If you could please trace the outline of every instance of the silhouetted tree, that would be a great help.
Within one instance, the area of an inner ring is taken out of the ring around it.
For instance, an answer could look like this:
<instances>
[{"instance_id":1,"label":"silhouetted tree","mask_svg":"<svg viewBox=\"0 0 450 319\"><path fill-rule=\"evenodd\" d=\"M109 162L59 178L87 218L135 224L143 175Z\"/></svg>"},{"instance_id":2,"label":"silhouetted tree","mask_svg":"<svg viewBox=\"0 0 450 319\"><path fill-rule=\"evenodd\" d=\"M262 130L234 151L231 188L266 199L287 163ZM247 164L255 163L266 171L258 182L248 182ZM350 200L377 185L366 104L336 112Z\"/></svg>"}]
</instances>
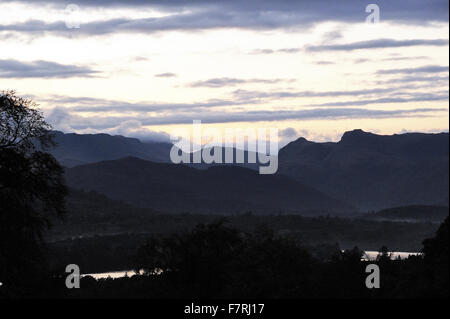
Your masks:
<instances>
[{"instance_id":1,"label":"silhouetted tree","mask_svg":"<svg viewBox=\"0 0 450 319\"><path fill-rule=\"evenodd\" d=\"M391 254L390 254L388 249L386 246L382 246L379 250L376 259L379 262L383 262L392 260L391 259Z\"/></svg>"},{"instance_id":2,"label":"silhouetted tree","mask_svg":"<svg viewBox=\"0 0 450 319\"><path fill-rule=\"evenodd\" d=\"M447 217L436 233L435 237L423 241L424 248L423 249L426 274L429 280L429 285L427 293L429 297L435 297L448 298L449 294L449 217Z\"/></svg>"},{"instance_id":3,"label":"silhouetted tree","mask_svg":"<svg viewBox=\"0 0 450 319\"><path fill-rule=\"evenodd\" d=\"M220 223L208 225L198 225L191 233L176 235L165 238L152 238L139 250L137 260L137 269L143 269L148 275L156 269L164 270L163 276L182 294L189 295L189 294L206 297L219 294L223 289L223 285L230 280L232 263L237 254L243 249L243 242L238 231L224 226Z\"/></svg>"},{"instance_id":4,"label":"silhouetted tree","mask_svg":"<svg viewBox=\"0 0 450 319\"><path fill-rule=\"evenodd\" d=\"M312 276L314 261L310 254L302 248L293 240L275 236L273 232L263 228L252 234L244 233L219 223L214 224L197 226L192 232L163 238L153 238L145 245L140 248L137 258L137 269L144 269L148 275L156 269L162 269L163 273L160 277L165 285L163 291L173 297L206 297L210 298L237 297L269 297L273 298L306 296L313 291Z\"/></svg>"},{"instance_id":5,"label":"silhouetted tree","mask_svg":"<svg viewBox=\"0 0 450 319\"><path fill-rule=\"evenodd\" d=\"M0 295L14 297L26 296L35 294L40 284L45 267L45 261L42 249L42 239L43 233L50 225L50 219L54 216L61 216L64 211L64 200L67 193L63 177L63 169L53 157L44 151L52 144L51 128L45 121L41 112L36 109L37 105L30 100L19 97L12 91L2 91L0 95L0 280L3 284L0 290Z\"/></svg>"}]
</instances>

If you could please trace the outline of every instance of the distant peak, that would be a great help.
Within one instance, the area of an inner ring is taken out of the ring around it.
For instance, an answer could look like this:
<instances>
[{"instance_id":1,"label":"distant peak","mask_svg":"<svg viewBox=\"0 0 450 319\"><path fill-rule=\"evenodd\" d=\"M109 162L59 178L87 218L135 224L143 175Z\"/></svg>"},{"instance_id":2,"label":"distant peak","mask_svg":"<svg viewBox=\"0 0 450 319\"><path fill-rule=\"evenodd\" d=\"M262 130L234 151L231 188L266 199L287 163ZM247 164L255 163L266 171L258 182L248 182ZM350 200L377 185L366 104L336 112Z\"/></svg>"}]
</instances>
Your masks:
<instances>
[{"instance_id":1,"label":"distant peak","mask_svg":"<svg viewBox=\"0 0 450 319\"><path fill-rule=\"evenodd\" d=\"M302 137L298 138L296 141L295 139L295 143L301 144L304 143L309 143L309 142L306 138Z\"/></svg>"},{"instance_id":2,"label":"distant peak","mask_svg":"<svg viewBox=\"0 0 450 319\"><path fill-rule=\"evenodd\" d=\"M354 130L345 132L341 138L341 142L351 142L360 141L360 140L369 136L373 136L374 134L367 132L366 132L361 129L356 129Z\"/></svg>"},{"instance_id":3,"label":"distant peak","mask_svg":"<svg viewBox=\"0 0 450 319\"><path fill-rule=\"evenodd\" d=\"M371 134L367 132L366 132L361 129L353 129L355 130L345 132L343 136L348 135L358 135Z\"/></svg>"}]
</instances>

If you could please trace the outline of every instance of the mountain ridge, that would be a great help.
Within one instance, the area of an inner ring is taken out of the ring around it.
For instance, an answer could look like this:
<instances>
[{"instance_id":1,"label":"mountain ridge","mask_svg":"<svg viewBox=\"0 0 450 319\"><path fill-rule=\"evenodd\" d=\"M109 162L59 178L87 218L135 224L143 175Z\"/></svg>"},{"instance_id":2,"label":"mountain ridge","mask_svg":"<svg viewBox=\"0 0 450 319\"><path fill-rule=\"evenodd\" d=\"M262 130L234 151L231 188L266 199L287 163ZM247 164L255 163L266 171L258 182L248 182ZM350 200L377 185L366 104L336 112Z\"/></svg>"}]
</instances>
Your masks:
<instances>
[{"instance_id":1,"label":"mountain ridge","mask_svg":"<svg viewBox=\"0 0 450 319\"><path fill-rule=\"evenodd\" d=\"M128 157L117 160L106 161L78 166L66 170L66 179L69 187L86 191L95 191L116 200L121 200L138 207L144 207L167 212L182 212L224 214L244 213L249 211L266 214L285 213L305 213L315 210L334 212L353 211L352 207L338 200L333 199L314 189L281 175L260 175L257 171L237 166L214 166L201 170L178 164L156 163L132 157Z\"/></svg>"},{"instance_id":2,"label":"mountain ridge","mask_svg":"<svg viewBox=\"0 0 450 319\"><path fill-rule=\"evenodd\" d=\"M415 204L434 205L448 205L448 183L449 133L410 133L390 135L379 135L358 130L354 130L345 133L339 142L314 143L301 138L290 143L279 151L279 173L286 175L315 188L335 198L339 198L356 206L363 210L376 210L396 206L402 206Z\"/></svg>"},{"instance_id":3,"label":"mountain ridge","mask_svg":"<svg viewBox=\"0 0 450 319\"><path fill-rule=\"evenodd\" d=\"M149 160L160 162L168 161L171 144L163 142L143 142L136 138L127 137L119 135L111 135L103 133L90 134L65 133L58 131L53 131L54 139L57 145L48 151L64 166L69 167L106 160L117 159L128 156L134 156Z\"/></svg>"},{"instance_id":4,"label":"mountain ridge","mask_svg":"<svg viewBox=\"0 0 450 319\"><path fill-rule=\"evenodd\" d=\"M389 135L380 135L357 129L344 133L339 141L322 143L310 141L302 137L289 143L279 151L279 169L276 175L284 175L331 197L347 203L363 211L378 210L391 207L413 205L448 205L448 172L449 134L445 132L441 133L409 133ZM61 149L54 154L63 164L71 161L67 167L72 168L80 165L124 158L131 156L154 162L171 163L169 156L172 143L145 143L133 138L104 134L84 135L59 133ZM207 169L214 166L244 166L253 170L258 168L258 164L219 164L191 163L186 165L198 169ZM90 141L89 143L79 142L80 139ZM74 137L76 142L68 144ZM188 157L192 159L193 153Z\"/></svg>"}]
</instances>

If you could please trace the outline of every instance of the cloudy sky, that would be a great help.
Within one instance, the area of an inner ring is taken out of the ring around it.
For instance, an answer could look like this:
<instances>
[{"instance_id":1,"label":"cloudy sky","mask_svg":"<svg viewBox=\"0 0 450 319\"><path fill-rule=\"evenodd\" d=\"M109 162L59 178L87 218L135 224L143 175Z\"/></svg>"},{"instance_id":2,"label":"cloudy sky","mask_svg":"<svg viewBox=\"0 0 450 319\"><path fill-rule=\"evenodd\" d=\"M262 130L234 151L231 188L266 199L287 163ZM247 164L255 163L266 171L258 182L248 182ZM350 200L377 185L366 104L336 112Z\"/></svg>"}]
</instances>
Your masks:
<instances>
[{"instance_id":1,"label":"cloudy sky","mask_svg":"<svg viewBox=\"0 0 450 319\"><path fill-rule=\"evenodd\" d=\"M14 89L21 95L32 97L42 108L49 122L58 130L83 133L104 132L157 140L165 139L172 129L191 126L193 119L220 129L231 127L278 127L284 140L292 140L299 136L318 141L338 140L343 132L357 128L384 134L414 131L431 132L448 131L449 39L448 0L415 1L307 0L302 1L286 0L134 0L124 1L88 0L60 1L54 0L14 1L0 0L0 90ZM374 2L379 8L379 23L367 23L366 5Z\"/></svg>"}]
</instances>

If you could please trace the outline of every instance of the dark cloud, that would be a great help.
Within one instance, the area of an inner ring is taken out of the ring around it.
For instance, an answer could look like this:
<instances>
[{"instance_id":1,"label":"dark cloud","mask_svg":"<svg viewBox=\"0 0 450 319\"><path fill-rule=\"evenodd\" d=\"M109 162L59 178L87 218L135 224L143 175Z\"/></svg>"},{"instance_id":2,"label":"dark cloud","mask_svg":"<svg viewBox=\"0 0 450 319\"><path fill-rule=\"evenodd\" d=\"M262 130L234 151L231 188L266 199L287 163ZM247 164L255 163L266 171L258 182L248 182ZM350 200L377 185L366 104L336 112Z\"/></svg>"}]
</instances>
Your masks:
<instances>
[{"instance_id":1,"label":"dark cloud","mask_svg":"<svg viewBox=\"0 0 450 319\"><path fill-rule=\"evenodd\" d=\"M410 86L405 86L401 87L393 87L381 88L365 89L353 90L331 91L273 91L269 92L265 91L251 91L239 89L234 91L233 95L237 100L241 100L249 98L254 99L271 99L294 98L330 97L351 96L360 96L377 94L383 94L397 92L402 89L410 89Z\"/></svg>"},{"instance_id":2,"label":"dark cloud","mask_svg":"<svg viewBox=\"0 0 450 319\"><path fill-rule=\"evenodd\" d=\"M66 110L89 113L108 112L124 113L135 112L143 114L149 112L157 113L174 112L187 112L195 110L199 112L216 108L233 107L248 105L256 105L262 102L279 101L284 98L340 97L344 96L359 97L367 97L356 100L332 102L310 105L316 107L331 107L363 105L382 103L402 103L416 101L436 101L448 99L448 91L435 93L410 93L401 89L411 89L410 85L404 87L397 87L340 91L306 91L290 92L278 91L272 92L256 91L236 90L232 92L233 98L229 99L213 99L188 103L163 103L153 102L131 103L124 101L107 100L85 97L76 97L52 96L47 99L35 98L38 103L46 102L47 104L64 106ZM377 96L387 94L393 94L395 95L381 98L366 98L369 96Z\"/></svg>"},{"instance_id":3,"label":"dark cloud","mask_svg":"<svg viewBox=\"0 0 450 319\"><path fill-rule=\"evenodd\" d=\"M123 117L101 116L92 115L88 117L83 117L61 108L57 108L52 111L48 117L49 122L56 127L63 127L67 129L77 130L88 129L104 130L118 128L122 123L127 122L137 121L143 126L178 124L189 124L196 120L200 120L204 123L221 123L244 122L272 121L295 120L330 119L346 119L379 118L414 117L432 116L431 113L448 111L448 108L420 108L405 110L372 110L357 108L323 108L304 110L278 110L272 111L268 110L260 111L232 112L198 112L170 114L162 114L158 116L143 116L135 117L127 116Z\"/></svg>"},{"instance_id":4,"label":"dark cloud","mask_svg":"<svg viewBox=\"0 0 450 319\"><path fill-rule=\"evenodd\" d=\"M277 52L283 53L287 53L291 54L300 52L302 50L299 48L285 48L277 50Z\"/></svg>"},{"instance_id":5,"label":"dark cloud","mask_svg":"<svg viewBox=\"0 0 450 319\"><path fill-rule=\"evenodd\" d=\"M348 51L364 49L396 48L399 47L422 46L447 46L449 43L449 41L445 39L438 39L428 40L424 39L406 40L382 39L376 39L378 40L361 41L352 43L344 44L332 44L330 45L324 44L313 46L307 46L305 50L310 52L329 51Z\"/></svg>"},{"instance_id":6,"label":"dark cloud","mask_svg":"<svg viewBox=\"0 0 450 319\"><path fill-rule=\"evenodd\" d=\"M434 86L439 85L444 83L441 82L448 82L450 77L446 76L403 76L403 77L386 80L376 82L377 85L389 84L398 83L402 83L423 82L428 82Z\"/></svg>"},{"instance_id":7,"label":"dark cloud","mask_svg":"<svg viewBox=\"0 0 450 319\"><path fill-rule=\"evenodd\" d=\"M311 45L304 48L287 48L274 50L270 49L258 49L251 52L253 54L264 54L287 53L297 53L301 51L311 52L332 51L349 51L367 49L379 49L418 46L448 46L449 42L447 39L435 39L429 40L425 39L405 40L383 39L378 39L376 40L361 41L357 42L344 44L329 44ZM424 58L427 57L390 57L383 60L400 60ZM367 59L360 59L354 62L358 63L370 61ZM326 44L328 41L324 41Z\"/></svg>"},{"instance_id":8,"label":"dark cloud","mask_svg":"<svg viewBox=\"0 0 450 319\"><path fill-rule=\"evenodd\" d=\"M331 102L316 104L311 104L307 106L315 107L350 106L363 106L371 104L401 103L414 102L437 101L444 101L449 99L448 90L446 93L428 94L414 94L410 97L392 97L369 99L362 99L350 101Z\"/></svg>"},{"instance_id":9,"label":"dark cloud","mask_svg":"<svg viewBox=\"0 0 450 319\"><path fill-rule=\"evenodd\" d=\"M298 135L297 131L293 128L291 127L287 127L289 128L284 129L278 132L280 137L293 138L298 136Z\"/></svg>"},{"instance_id":10,"label":"dark cloud","mask_svg":"<svg viewBox=\"0 0 450 319\"><path fill-rule=\"evenodd\" d=\"M268 49L255 49L257 50L253 50L250 54L272 54L277 52L276 50Z\"/></svg>"},{"instance_id":11,"label":"dark cloud","mask_svg":"<svg viewBox=\"0 0 450 319\"><path fill-rule=\"evenodd\" d=\"M267 17L262 18L259 14L255 14L250 12L239 12L233 13L224 11L182 13L156 18L126 19L125 18L97 21L81 24L79 29L69 29L64 21L58 22L48 23L44 21L32 20L11 25L4 25L0 24L0 31L11 31L36 34L49 33L57 35L70 37L77 36L81 36L104 35L114 33L145 33L149 34L157 32L172 31L194 31L207 29L228 28L259 29L270 29L286 27L303 26L297 24L295 19L290 17L286 19L281 19L274 13Z\"/></svg>"},{"instance_id":12,"label":"dark cloud","mask_svg":"<svg viewBox=\"0 0 450 319\"><path fill-rule=\"evenodd\" d=\"M246 81L242 79L230 78L213 78L215 79L210 79L203 81L198 81L190 84L189 86L192 87L207 87L214 88L232 86L245 83Z\"/></svg>"},{"instance_id":13,"label":"dark cloud","mask_svg":"<svg viewBox=\"0 0 450 319\"><path fill-rule=\"evenodd\" d=\"M332 61L315 61L317 62L313 62L314 64L321 65L331 65L336 63Z\"/></svg>"},{"instance_id":14,"label":"dark cloud","mask_svg":"<svg viewBox=\"0 0 450 319\"><path fill-rule=\"evenodd\" d=\"M83 77L94 77L99 72L89 68L73 65L65 65L53 62L40 60L31 62L24 62L10 59L8 60L0 60L0 78L60 78Z\"/></svg>"},{"instance_id":15,"label":"dark cloud","mask_svg":"<svg viewBox=\"0 0 450 319\"><path fill-rule=\"evenodd\" d=\"M383 61L398 61L413 60L430 59L429 57L425 56L394 56L386 58L380 60Z\"/></svg>"},{"instance_id":16,"label":"dark cloud","mask_svg":"<svg viewBox=\"0 0 450 319\"><path fill-rule=\"evenodd\" d=\"M273 84L282 82L286 82L290 83L296 81L293 79L247 79L229 78L226 77L222 78L215 78L202 81L193 82L188 86L193 87L200 87L219 88L233 86L241 84L255 83L266 84Z\"/></svg>"},{"instance_id":17,"label":"dark cloud","mask_svg":"<svg viewBox=\"0 0 450 319\"><path fill-rule=\"evenodd\" d=\"M323 35L323 41L326 42L331 42L336 40L342 38L342 33L339 31L330 31L332 32L328 32Z\"/></svg>"},{"instance_id":18,"label":"dark cloud","mask_svg":"<svg viewBox=\"0 0 450 319\"><path fill-rule=\"evenodd\" d=\"M278 49L274 50L270 49L258 49L254 50L249 54L254 54L259 55L257 54L266 55L270 54L281 53L292 54L297 53L303 50L304 49L298 48L281 48L283 49Z\"/></svg>"},{"instance_id":19,"label":"dark cloud","mask_svg":"<svg viewBox=\"0 0 450 319\"><path fill-rule=\"evenodd\" d=\"M329 119L358 118L383 118L398 117L413 116L419 113L442 112L449 110L446 108L425 108L406 110L379 110L357 109L348 108L340 109L315 109L307 110L285 111L275 110L277 111L252 111L227 113L219 112L221 113L203 114L199 113L191 114L179 114L163 116L156 118L150 118L142 120L143 125L187 124L198 118L205 123L251 122L266 121L293 120Z\"/></svg>"},{"instance_id":20,"label":"dark cloud","mask_svg":"<svg viewBox=\"0 0 450 319\"><path fill-rule=\"evenodd\" d=\"M150 59L146 57L141 56L137 56L132 59L136 62L145 62L150 61Z\"/></svg>"},{"instance_id":21,"label":"dark cloud","mask_svg":"<svg viewBox=\"0 0 450 319\"><path fill-rule=\"evenodd\" d=\"M105 0L78 0L74 2L81 7L85 6L90 7L94 6L99 7L149 7L161 10L171 11L184 9L196 9L205 8L228 9L228 11L272 12L295 13L302 13L312 19L323 20L342 20L344 17L347 21L352 18L359 21L365 21L366 14L365 10L367 3L356 0L337 1L317 0L280 0L276 1L268 0L228 0L226 1L218 0ZM378 0L377 3L381 10L381 19L390 21L395 19L402 20L416 20L427 21L431 20L444 21L448 21L448 1L444 0L435 0L425 2L421 0L410 0L406 3L401 1L383 0ZM68 3L66 0L2 0L5 2L54 4L64 6Z\"/></svg>"},{"instance_id":22,"label":"dark cloud","mask_svg":"<svg viewBox=\"0 0 450 319\"><path fill-rule=\"evenodd\" d=\"M387 69L378 71L377 74L407 74L428 73L436 73L449 72L449 68L448 66L428 65L430 66L426 66L411 68Z\"/></svg>"},{"instance_id":23,"label":"dark cloud","mask_svg":"<svg viewBox=\"0 0 450 319\"><path fill-rule=\"evenodd\" d=\"M117 112L121 113L134 112L140 112L144 113L149 112L168 112L188 110L199 109L207 109L211 108L235 106L252 103L253 102L250 98L244 101L240 101L221 99L212 99L204 101L188 103L163 103L153 102L131 103L124 101L120 101L83 97L52 96L46 99L39 98L35 98L36 101L41 102L45 102L49 104L65 106L64 108L79 112L89 112L93 113L100 112Z\"/></svg>"},{"instance_id":24,"label":"dark cloud","mask_svg":"<svg viewBox=\"0 0 450 319\"><path fill-rule=\"evenodd\" d=\"M374 59L362 58L354 59L353 62L358 64L361 63L371 62L384 61L400 61L419 60L429 60L430 58L431 57L423 56L404 56L394 55L389 57L380 59Z\"/></svg>"},{"instance_id":25,"label":"dark cloud","mask_svg":"<svg viewBox=\"0 0 450 319\"><path fill-rule=\"evenodd\" d=\"M360 63L365 63L371 61L370 59L362 58L358 58L360 59L356 59L352 62L359 64Z\"/></svg>"},{"instance_id":26,"label":"dark cloud","mask_svg":"<svg viewBox=\"0 0 450 319\"><path fill-rule=\"evenodd\" d=\"M297 130L291 127L290 127L280 130L279 131L279 138L280 136L279 145L281 147L283 147L290 142L298 138L298 134ZM305 130L301 130L302 134L309 133Z\"/></svg>"},{"instance_id":27,"label":"dark cloud","mask_svg":"<svg viewBox=\"0 0 450 319\"><path fill-rule=\"evenodd\" d=\"M292 92L286 91L275 91L271 92L261 91L250 91L239 89L232 92L232 98L228 99L211 99L204 101L196 101L189 103L165 103L153 102L131 103L125 101L121 101L84 97L51 96L46 99L35 97L33 98L40 103L45 102L48 104L64 106L67 109L79 112L119 112L123 113L132 112L138 112L142 113L151 112L168 112L192 110L218 108L256 104L262 102L269 102L272 100L278 101L284 98L338 97L345 96L352 96L356 97L394 93L398 95L404 95L401 90L411 88L410 85L405 87L396 87L339 91L296 91Z\"/></svg>"},{"instance_id":28,"label":"dark cloud","mask_svg":"<svg viewBox=\"0 0 450 319\"><path fill-rule=\"evenodd\" d=\"M167 73L156 74L155 77L161 77L165 78L176 77L178 76L174 73L167 72Z\"/></svg>"},{"instance_id":29,"label":"dark cloud","mask_svg":"<svg viewBox=\"0 0 450 319\"><path fill-rule=\"evenodd\" d=\"M108 6L123 7L130 7L141 6L166 11L173 14L156 18L124 19L113 19L82 24L79 30L68 29L63 21L50 23L44 21L32 20L11 25L0 25L0 31L13 31L33 33L48 32L69 36L77 35L98 35L121 32L134 32L149 33L174 30L188 31L219 28L239 28L257 30L268 30L280 28L307 28L322 21L364 22L367 15L365 8L367 4L357 0L336 1L314 0L303 1L293 0L281 0L277 1L267 0L229 0L225 1L215 0L163 0L141 1L77 0L77 4L82 10L92 6L104 7ZM448 0L425 1L421 0L412 0L407 3L400 1L378 0L377 4L380 6L382 14L381 19L385 21L404 23L425 24L435 21L448 22ZM68 1L46 0L36 1L24 0L15 2L38 3L53 3L64 9Z\"/></svg>"}]
</instances>

